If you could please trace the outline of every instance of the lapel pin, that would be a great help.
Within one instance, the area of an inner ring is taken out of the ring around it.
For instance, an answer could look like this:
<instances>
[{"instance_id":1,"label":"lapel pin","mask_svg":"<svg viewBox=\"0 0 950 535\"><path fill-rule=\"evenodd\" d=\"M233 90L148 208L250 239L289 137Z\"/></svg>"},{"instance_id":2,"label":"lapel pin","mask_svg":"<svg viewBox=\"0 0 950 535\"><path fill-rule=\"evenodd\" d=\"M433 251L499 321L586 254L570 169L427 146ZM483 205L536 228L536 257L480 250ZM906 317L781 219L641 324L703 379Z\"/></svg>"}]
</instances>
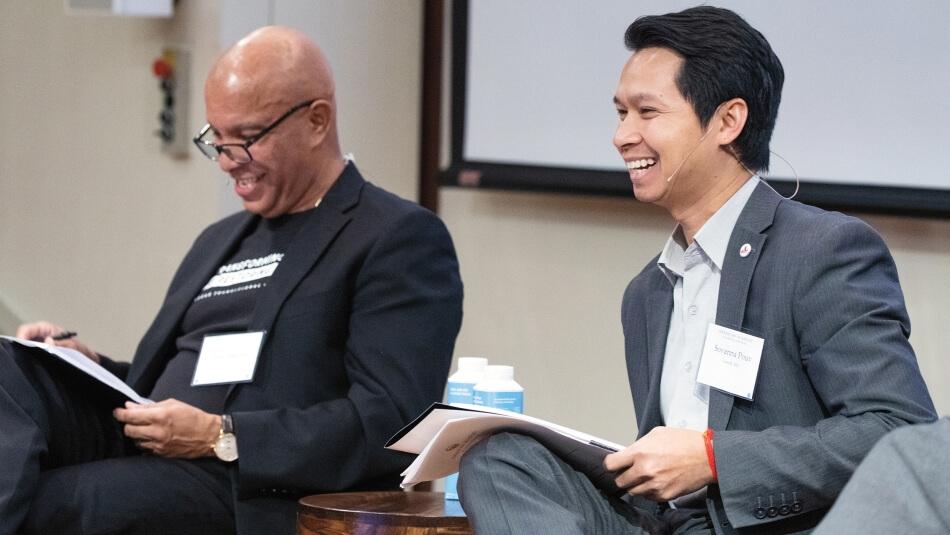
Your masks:
<instances>
[{"instance_id":1,"label":"lapel pin","mask_svg":"<svg viewBox=\"0 0 950 535\"><path fill-rule=\"evenodd\" d=\"M752 252L752 248L750 244L746 243L741 246L739 252L740 257L744 258L748 256Z\"/></svg>"}]
</instances>

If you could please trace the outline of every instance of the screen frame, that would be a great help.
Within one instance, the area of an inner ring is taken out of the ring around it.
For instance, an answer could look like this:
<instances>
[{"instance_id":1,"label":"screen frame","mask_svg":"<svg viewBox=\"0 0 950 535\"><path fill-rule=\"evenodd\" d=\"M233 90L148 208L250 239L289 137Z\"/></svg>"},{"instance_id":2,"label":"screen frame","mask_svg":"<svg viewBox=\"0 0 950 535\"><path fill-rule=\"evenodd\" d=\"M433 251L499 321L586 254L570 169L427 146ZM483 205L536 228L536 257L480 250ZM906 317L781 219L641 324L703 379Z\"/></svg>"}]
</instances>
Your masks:
<instances>
[{"instance_id":1,"label":"screen frame","mask_svg":"<svg viewBox=\"0 0 950 535\"><path fill-rule=\"evenodd\" d=\"M463 155L466 111L469 0L458 0L452 4L451 16L450 149L448 166L439 173L440 186L483 189L605 196L634 198L627 172L552 166L511 164L467 159ZM798 192L793 198L798 201L826 209L876 215L890 215L950 219L950 189L892 187L888 186L832 183L799 176ZM769 178L768 183L783 196L791 196L796 189L796 180Z\"/></svg>"}]
</instances>

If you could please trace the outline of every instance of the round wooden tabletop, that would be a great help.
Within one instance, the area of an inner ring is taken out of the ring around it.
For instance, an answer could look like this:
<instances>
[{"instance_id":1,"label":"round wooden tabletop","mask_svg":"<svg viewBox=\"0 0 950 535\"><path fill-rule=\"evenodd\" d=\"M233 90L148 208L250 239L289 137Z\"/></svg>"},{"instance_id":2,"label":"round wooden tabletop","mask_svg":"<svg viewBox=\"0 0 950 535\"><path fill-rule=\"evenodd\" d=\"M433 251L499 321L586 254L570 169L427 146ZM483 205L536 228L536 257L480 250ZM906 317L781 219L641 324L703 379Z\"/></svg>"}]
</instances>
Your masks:
<instances>
[{"instance_id":1,"label":"round wooden tabletop","mask_svg":"<svg viewBox=\"0 0 950 535\"><path fill-rule=\"evenodd\" d=\"M356 533L367 535L386 535L390 534L411 535L471 535L469 524L457 501L446 501L442 492L411 492L392 491L388 492L360 492L312 495L301 499L298 506L297 535L330 535Z\"/></svg>"}]
</instances>

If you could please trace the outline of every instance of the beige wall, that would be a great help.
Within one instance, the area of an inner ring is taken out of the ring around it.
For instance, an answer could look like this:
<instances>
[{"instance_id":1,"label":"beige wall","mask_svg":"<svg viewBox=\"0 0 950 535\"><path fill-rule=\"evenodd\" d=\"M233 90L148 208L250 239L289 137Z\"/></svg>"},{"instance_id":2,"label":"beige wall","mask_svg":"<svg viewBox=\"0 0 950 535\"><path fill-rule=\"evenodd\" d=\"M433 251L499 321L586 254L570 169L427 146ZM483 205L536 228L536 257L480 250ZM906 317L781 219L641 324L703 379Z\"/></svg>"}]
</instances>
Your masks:
<instances>
[{"instance_id":1,"label":"beige wall","mask_svg":"<svg viewBox=\"0 0 950 535\"><path fill-rule=\"evenodd\" d=\"M9 329L12 317L61 321L103 352L127 359L156 310L176 265L200 229L234 204L225 179L197 154L182 162L160 155L154 131L160 96L149 66L164 45L185 43L193 52L190 132L203 125L202 78L232 27L222 22L221 6L230 0L180 0L174 20L64 16L60 0L5 0L0 3L0 237L0 330ZM442 215L456 240L466 289L465 317L456 355L484 356L495 362L516 365L516 377L526 388L527 411L622 443L631 441L636 430L625 375L619 313L621 295L627 282L661 247L672 226L664 212L629 200L445 189L441 193ZM345 10L336 3L317 9L306 2L296 7L303 16L338 22L337 32L324 35L341 59L334 67L347 98L341 101L341 127L346 145L372 180L409 198L415 197L420 1L398 10L386 0L363 0L358 11ZM869 217L895 253L913 324L912 339L940 413L950 415L949 366L950 326L943 304L950 301L950 221ZM379 40L353 38L356 32L378 33Z\"/></svg>"},{"instance_id":2,"label":"beige wall","mask_svg":"<svg viewBox=\"0 0 950 535\"><path fill-rule=\"evenodd\" d=\"M151 65L167 45L184 46L192 51L192 76L188 133L196 132L203 124L202 76L218 53L217 31L217 0L182 1L174 20L103 16L66 16L61 0L12 0L0 4L0 188L0 300L12 315L24 320L47 319L77 330L86 342L106 354L127 359L154 315L177 264L200 229L218 217L218 203L224 184L211 163L196 156L178 161L160 153L160 140L154 135L162 99Z\"/></svg>"}]
</instances>

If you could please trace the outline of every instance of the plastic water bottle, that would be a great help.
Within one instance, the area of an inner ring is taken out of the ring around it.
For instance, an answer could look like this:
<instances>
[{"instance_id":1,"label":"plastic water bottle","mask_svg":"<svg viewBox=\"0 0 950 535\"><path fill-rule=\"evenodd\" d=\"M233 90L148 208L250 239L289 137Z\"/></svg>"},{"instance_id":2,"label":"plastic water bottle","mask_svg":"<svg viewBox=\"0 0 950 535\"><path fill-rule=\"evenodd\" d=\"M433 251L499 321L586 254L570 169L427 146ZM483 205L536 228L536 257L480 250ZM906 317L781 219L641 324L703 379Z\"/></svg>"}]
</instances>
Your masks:
<instances>
[{"instance_id":1,"label":"plastic water bottle","mask_svg":"<svg viewBox=\"0 0 950 535\"><path fill-rule=\"evenodd\" d=\"M512 366L496 365L490 365L485 367L485 379L474 386L474 404L484 406L502 409L521 414L523 413L523 389L514 379L514 370Z\"/></svg>"},{"instance_id":2,"label":"plastic water bottle","mask_svg":"<svg viewBox=\"0 0 950 535\"><path fill-rule=\"evenodd\" d=\"M512 412L523 413L523 389L514 379L514 371L513 366L491 365L485 367L485 379L474 386L474 404L507 410Z\"/></svg>"},{"instance_id":3,"label":"plastic water bottle","mask_svg":"<svg viewBox=\"0 0 950 535\"><path fill-rule=\"evenodd\" d=\"M484 380L484 371L487 365L487 359L476 357L459 357L457 371L448 378L447 391L447 403L452 404L459 403L474 404L474 386ZM458 473L445 477L445 499L450 500L458 500L457 487Z\"/></svg>"},{"instance_id":4,"label":"plastic water bottle","mask_svg":"<svg viewBox=\"0 0 950 535\"><path fill-rule=\"evenodd\" d=\"M448 378L447 393L447 402L450 404L459 403L474 404L474 391L473 387L478 383L484 380L485 369L487 365L487 359L475 357L460 357L458 360L458 370Z\"/></svg>"}]
</instances>

